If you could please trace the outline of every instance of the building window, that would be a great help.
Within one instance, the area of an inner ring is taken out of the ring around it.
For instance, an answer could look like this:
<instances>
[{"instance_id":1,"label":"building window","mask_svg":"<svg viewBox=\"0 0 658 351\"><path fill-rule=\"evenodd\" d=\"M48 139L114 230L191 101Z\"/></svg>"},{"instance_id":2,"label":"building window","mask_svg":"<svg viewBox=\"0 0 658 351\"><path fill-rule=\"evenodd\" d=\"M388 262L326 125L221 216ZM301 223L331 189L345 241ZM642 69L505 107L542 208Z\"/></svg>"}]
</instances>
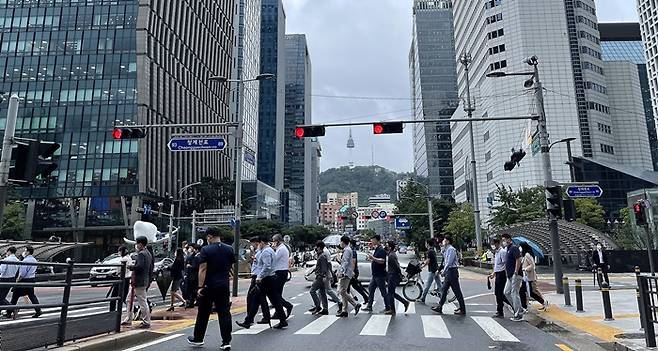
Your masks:
<instances>
[{"instance_id":1,"label":"building window","mask_svg":"<svg viewBox=\"0 0 658 351\"><path fill-rule=\"evenodd\" d=\"M493 171L492 173L491 171L487 173L486 178L487 176L487 181L491 181L493 178Z\"/></svg>"},{"instance_id":2,"label":"building window","mask_svg":"<svg viewBox=\"0 0 658 351\"><path fill-rule=\"evenodd\" d=\"M501 60L503 61L499 61L491 63L489 69L490 67L490 71L493 71L508 67L507 66L507 64L506 60Z\"/></svg>"},{"instance_id":3,"label":"building window","mask_svg":"<svg viewBox=\"0 0 658 351\"><path fill-rule=\"evenodd\" d=\"M498 14L493 15L486 18L485 23L487 25L502 21L503 18L502 13L498 13Z\"/></svg>"},{"instance_id":4,"label":"building window","mask_svg":"<svg viewBox=\"0 0 658 351\"><path fill-rule=\"evenodd\" d=\"M485 161L489 161L491 158L491 151L488 151L485 155Z\"/></svg>"},{"instance_id":5,"label":"building window","mask_svg":"<svg viewBox=\"0 0 658 351\"><path fill-rule=\"evenodd\" d=\"M588 109L593 110L606 114L610 114L609 107L595 102L590 102L592 101L588 102Z\"/></svg>"},{"instance_id":6,"label":"building window","mask_svg":"<svg viewBox=\"0 0 658 351\"><path fill-rule=\"evenodd\" d=\"M504 29L503 28L496 30L492 31L487 34L489 40L504 36Z\"/></svg>"},{"instance_id":7,"label":"building window","mask_svg":"<svg viewBox=\"0 0 658 351\"><path fill-rule=\"evenodd\" d=\"M598 130L608 134L611 134L611 126L605 124L599 123L598 124Z\"/></svg>"},{"instance_id":8,"label":"building window","mask_svg":"<svg viewBox=\"0 0 658 351\"><path fill-rule=\"evenodd\" d=\"M614 156L614 147L606 144L600 144L601 153L602 152L607 153L609 154L613 154Z\"/></svg>"},{"instance_id":9,"label":"building window","mask_svg":"<svg viewBox=\"0 0 658 351\"><path fill-rule=\"evenodd\" d=\"M501 5L503 1L501 0L487 0L485 4L485 9L490 9Z\"/></svg>"},{"instance_id":10,"label":"building window","mask_svg":"<svg viewBox=\"0 0 658 351\"><path fill-rule=\"evenodd\" d=\"M584 61L583 62L583 69L591 70L592 71L602 75L604 74L603 68L590 62Z\"/></svg>"},{"instance_id":11,"label":"building window","mask_svg":"<svg viewBox=\"0 0 658 351\"><path fill-rule=\"evenodd\" d=\"M505 51L506 49L505 44L501 44L490 48L488 49L489 53L489 55L494 55Z\"/></svg>"},{"instance_id":12,"label":"building window","mask_svg":"<svg viewBox=\"0 0 658 351\"><path fill-rule=\"evenodd\" d=\"M593 15L596 15L596 11L595 8L583 2L584 1L577 0L576 3L576 7L579 8L586 10L588 12Z\"/></svg>"},{"instance_id":13,"label":"building window","mask_svg":"<svg viewBox=\"0 0 658 351\"><path fill-rule=\"evenodd\" d=\"M585 88L591 90L593 90L602 94L607 94L607 89L606 87L596 83L587 81L583 83L585 83Z\"/></svg>"},{"instance_id":14,"label":"building window","mask_svg":"<svg viewBox=\"0 0 658 351\"><path fill-rule=\"evenodd\" d=\"M598 26L597 23L584 16L580 16L580 14L577 18L577 22L580 23L582 23L594 29L598 30Z\"/></svg>"},{"instance_id":15,"label":"building window","mask_svg":"<svg viewBox=\"0 0 658 351\"><path fill-rule=\"evenodd\" d=\"M583 38L591 41L597 44L600 44L600 39L596 36L586 31L582 30L579 33L580 38Z\"/></svg>"},{"instance_id":16,"label":"building window","mask_svg":"<svg viewBox=\"0 0 658 351\"><path fill-rule=\"evenodd\" d=\"M599 59L602 59L602 54L598 51L591 48L587 46L581 46L581 53L586 54Z\"/></svg>"},{"instance_id":17,"label":"building window","mask_svg":"<svg viewBox=\"0 0 658 351\"><path fill-rule=\"evenodd\" d=\"M490 135L489 131L488 131L484 133L484 142L488 141L490 137Z\"/></svg>"}]
</instances>

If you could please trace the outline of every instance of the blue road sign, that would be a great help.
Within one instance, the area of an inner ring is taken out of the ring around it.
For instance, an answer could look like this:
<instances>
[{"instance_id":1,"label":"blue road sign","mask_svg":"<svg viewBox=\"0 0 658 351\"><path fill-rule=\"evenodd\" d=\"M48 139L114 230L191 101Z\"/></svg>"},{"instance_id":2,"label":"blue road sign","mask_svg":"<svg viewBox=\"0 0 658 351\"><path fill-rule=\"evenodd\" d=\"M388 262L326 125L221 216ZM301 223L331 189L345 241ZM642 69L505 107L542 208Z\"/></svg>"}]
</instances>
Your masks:
<instances>
[{"instance_id":1,"label":"blue road sign","mask_svg":"<svg viewBox=\"0 0 658 351\"><path fill-rule=\"evenodd\" d=\"M210 137L206 138L202 137L174 137L169 140L168 147L171 152L190 151L220 151L226 149L226 139L219 137Z\"/></svg>"},{"instance_id":2,"label":"blue road sign","mask_svg":"<svg viewBox=\"0 0 658 351\"><path fill-rule=\"evenodd\" d=\"M602 188L598 185L572 185L567 188L567 195L571 198L597 198L602 196L603 192Z\"/></svg>"},{"instance_id":3,"label":"blue road sign","mask_svg":"<svg viewBox=\"0 0 658 351\"><path fill-rule=\"evenodd\" d=\"M411 223L407 218L401 217L397 217L395 220L395 228L397 229L406 230L411 229Z\"/></svg>"},{"instance_id":4,"label":"blue road sign","mask_svg":"<svg viewBox=\"0 0 658 351\"><path fill-rule=\"evenodd\" d=\"M152 213L152 209L151 205L145 204L144 203L143 210L143 214L146 215L150 215Z\"/></svg>"}]
</instances>

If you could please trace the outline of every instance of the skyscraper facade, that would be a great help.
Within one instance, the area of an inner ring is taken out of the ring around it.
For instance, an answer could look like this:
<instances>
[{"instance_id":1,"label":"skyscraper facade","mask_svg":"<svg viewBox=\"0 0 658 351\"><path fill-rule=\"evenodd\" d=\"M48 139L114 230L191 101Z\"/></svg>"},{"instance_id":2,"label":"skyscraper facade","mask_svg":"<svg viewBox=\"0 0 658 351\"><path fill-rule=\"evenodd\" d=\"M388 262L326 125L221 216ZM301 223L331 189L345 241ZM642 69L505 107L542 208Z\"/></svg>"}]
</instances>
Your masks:
<instances>
[{"instance_id":1,"label":"skyscraper facade","mask_svg":"<svg viewBox=\"0 0 658 351\"><path fill-rule=\"evenodd\" d=\"M551 143L567 138L576 138L571 147L574 155L595 158L604 162L646 167L647 157L627 158L628 143L616 121L620 116L617 112L630 106L616 107L612 105L621 101L620 83L640 87L638 82L622 81L623 73L617 70L606 80L606 64L603 59L594 0L570 1L549 1L531 0L520 2L494 0L482 2L454 0L454 24L457 53L471 53L470 85L475 117L529 116L538 114L533 88L524 88L524 77L489 78L487 74L495 71L510 72L527 72L533 70L523 60L534 55L538 57L540 76L545 89L544 99L548 130ZM496 187L503 184L516 189L543 184L541 161L537 150L536 122L502 121L474 122L474 133L478 171L478 180L480 203L484 204L482 211L485 221L494 202ZM467 123L453 123L451 127L455 170L455 194L457 201L466 201L469 193L468 185L472 178L469 169L470 142ZM550 153L555 182L568 182L570 177L565 143L558 143L553 146ZM512 149L524 149L528 153L519 166L510 172L503 171L503 164L509 160ZM460 97L465 98L467 88L464 66L457 65ZM624 123L631 123L639 128L646 123L635 123L644 118L634 114ZM453 117L464 117L465 113L460 108Z\"/></svg>"},{"instance_id":2,"label":"skyscraper facade","mask_svg":"<svg viewBox=\"0 0 658 351\"><path fill-rule=\"evenodd\" d=\"M286 19L282 0L261 0L261 46L260 50L261 58L261 73L271 73L276 75L276 81L263 81L260 85L260 98L258 142L258 179L280 190L283 190L284 166L284 135L285 113L285 43L285 23Z\"/></svg>"},{"instance_id":3,"label":"skyscraper facade","mask_svg":"<svg viewBox=\"0 0 658 351\"><path fill-rule=\"evenodd\" d=\"M643 43L639 23L599 23L599 29L601 36L602 55L605 62L628 62L636 65L638 78L640 82L643 107L650 146L653 166L653 170L658 170L658 142L651 95L651 90L647 73L647 62ZM632 98L631 101L638 101L638 98ZM629 76L635 76L634 72Z\"/></svg>"},{"instance_id":4,"label":"skyscraper facade","mask_svg":"<svg viewBox=\"0 0 658 351\"><path fill-rule=\"evenodd\" d=\"M409 56L409 63L413 113L415 120L436 119L449 119L458 105L453 27L452 1L414 0L414 23L413 38ZM414 170L416 175L428 178L431 194L437 196L451 197L454 189L450 124L446 123L418 123L413 125Z\"/></svg>"},{"instance_id":5,"label":"skyscraper facade","mask_svg":"<svg viewBox=\"0 0 658 351\"><path fill-rule=\"evenodd\" d=\"M101 249L120 242L146 197L169 198L183 186L199 180L202 176L227 177L231 158L228 153L171 153L165 146L174 129L149 129L146 139L117 141L111 138L114 125L226 122L229 114L228 87L207 81L213 75L230 76L234 10L233 2L181 1L174 4L170 1L155 0L141 6L139 1L72 0L42 1L17 0L0 2L0 19L2 26L0 56L0 90L17 94L22 98L16 136L54 141L62 146L55 157L58 167L49 181L21 190L20 196L28 200L26 234L35 237L48 237L55 231L66 240L96 242ZM7 106L0 106L0 125L4 126ZM84 232L81 227L96 227Z\"/></svg>"},{"instance_id":6,"label":"skyscraper facade","mask_svg":"<svg viewBox=\"0 0 658 351\"><path fill-rule=\"evenodd\" d=\"M285 36L286 83L285 88L285 153L284 164L284 187L298 194L303 196L304 221L310 218L309 210L317 200L311 197L311 190L305 188L309 183L311 167L310 163L313 150L312 140L308 138L300 139L293 137L296 125L311 124L311 63L305 34L291 34Z\"/></svg>"},{"instance_id":7,"label":"skyscraper facade","mask_svg":"<svg viewBox=\"0 0 658 351\"><path fill-rule=\"evenodd\" d=\"M654 0L637 0L638 7L639 19L642 41L644 46L647 69L647 79L649 84L653 111L653 116L658 116L658 34L655 27L658 26L658 6Z\"/></svg>"},{"instance_id":8,"label":"skyscraper facade","mask_svg":"<svg viewBox=\"0 0 658 351\"><path fill-rule=\"evenodd\" d=\"M261 4L260 0L235 0L236 9L234 25L235 39L232 58L232 79L243 80L251 80L260 74L260 62ZM241 108L243 127L242 163L243 162L241 178L246 181L254 181L257 177L257 163L259 120L259 81L245 82L243 88L231 84L230 121L238 121L238 116Z\"/></svg>"}]
</instances>

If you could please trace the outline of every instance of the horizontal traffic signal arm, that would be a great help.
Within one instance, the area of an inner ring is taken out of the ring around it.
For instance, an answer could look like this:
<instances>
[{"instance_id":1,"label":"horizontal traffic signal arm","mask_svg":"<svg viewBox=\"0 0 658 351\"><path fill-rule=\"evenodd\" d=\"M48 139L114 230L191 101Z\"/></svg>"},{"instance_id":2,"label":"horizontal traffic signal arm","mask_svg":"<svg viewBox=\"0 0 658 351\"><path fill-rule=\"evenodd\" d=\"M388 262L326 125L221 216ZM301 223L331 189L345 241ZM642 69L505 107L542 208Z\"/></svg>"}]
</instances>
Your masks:
<instances>
[{"instance_id":1,"label":"horizontal traffic signal arm","mask_svg":"<svg viewBox=\"0 0 658 351\"><path fill-rule=\"evenodd\" d=\"M115 127L112 133L113 138L117 140L132 139L141 139L146 137L146 130L142 128L126 127Z\"/></svg>"}]
</instances>

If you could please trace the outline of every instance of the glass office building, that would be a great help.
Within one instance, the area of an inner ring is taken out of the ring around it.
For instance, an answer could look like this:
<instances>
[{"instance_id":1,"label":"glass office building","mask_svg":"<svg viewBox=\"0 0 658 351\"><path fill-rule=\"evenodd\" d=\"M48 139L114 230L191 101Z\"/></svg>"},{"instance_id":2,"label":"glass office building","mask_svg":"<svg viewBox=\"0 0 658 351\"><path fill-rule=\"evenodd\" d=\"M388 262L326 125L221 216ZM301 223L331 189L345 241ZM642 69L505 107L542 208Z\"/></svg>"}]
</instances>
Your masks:
<instances>
[{"instance_id":1,"label":"glass office building","mask_svg":"<svg viewBox=\"0 0 658 351\"><path fill-rule=\"evenodd\" d=\"M204 133L226 131L221 129L185 130L150 129L145 139L117 141L112 139L111 131L114 125L224 122L228 115L228 87L207 81L213 75L230 76L234 8L224 1L219 5L213 1L176 2L153 0L144 5L136 0L2 0L0 4L0 27L2 37L0 51L0 91L18 94L21 98L16 132L17 136L58 142L62 146L54 158L59 166L50 179L18 192L27 204L26 238L41 238L56 234L67 240L94 242L100 253L121 242L139 215L136 210L146 202L169 202L180 187L200 180L202 176L228 177L230 155L223 153L171 153L165 145L173 132ZM7 107L6 103L0 105L0 127L4 127Z\"/></svg>"},{"instance_id":2,"label":"glass office building","mask_svg":"<svg viewBox=\"0 0 658 351\"><path fill-rule=\"evenodd\" d=\"M650 86L647 71L644 43L642 41L639 23L600 23L599 28L601 39L601 43L602 53L604 61L628 61L637 65L641 87L648 134L651 151L651 156L654 170L658 171L658 139L654 117Z\"/></svg>"}]
</instances>

